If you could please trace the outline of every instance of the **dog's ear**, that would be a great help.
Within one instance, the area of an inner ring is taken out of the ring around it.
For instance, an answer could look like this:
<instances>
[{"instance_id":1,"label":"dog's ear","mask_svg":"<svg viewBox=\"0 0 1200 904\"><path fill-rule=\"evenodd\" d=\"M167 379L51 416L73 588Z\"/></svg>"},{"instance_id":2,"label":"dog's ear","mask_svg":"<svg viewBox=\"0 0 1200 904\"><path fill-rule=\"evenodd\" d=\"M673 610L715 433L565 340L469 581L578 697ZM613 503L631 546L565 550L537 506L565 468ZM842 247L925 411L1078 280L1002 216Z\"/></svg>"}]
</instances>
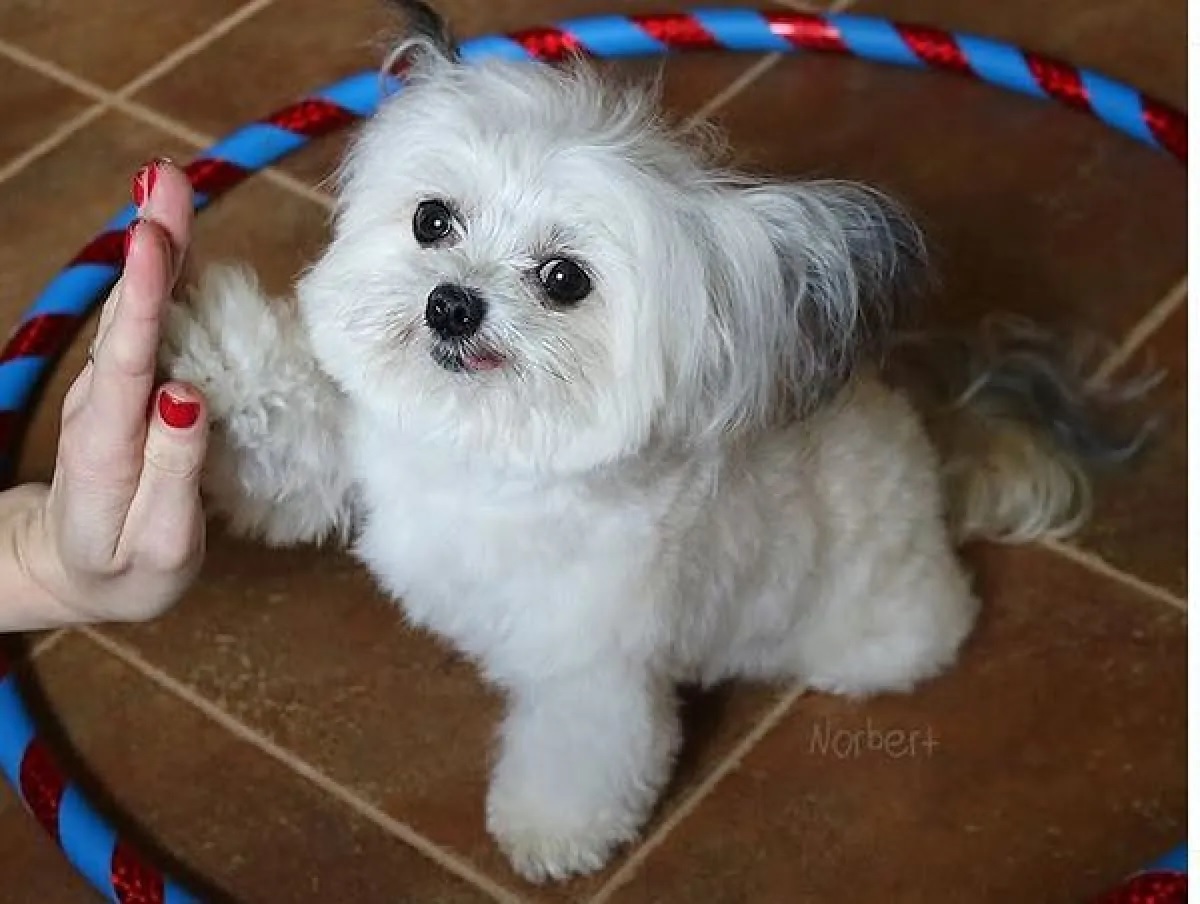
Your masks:
<instances>
[{"instance_id":1,"label":"dog's ear","mask_svg":"<svg viewBox=\"0 0 1200 904\"><path fill-rule=\"evenodd\" d=\"M739 193L760 224L759 239L769 243L779 276L781 298L771 303L784 305L783 317L795 332L789 347L779 348L782 372L794 401L803 413L819 405L838 392L859 365L881 355L893 330L907 319L927 273L924 241L912 218L888 196L865 186L848 182L820 181L805 183L751 185Z\"/></svg>"},{"instance_id":2,"label":"dog's ear","mask_svg":"<svg viewBox=\"0 0 1200 904\"><path fill-rule=\"evenodd\" d=\"M709 397L720 429L809 413L837 394L860 364L882 352L891 332L906 317L925 279L924 240L910 217L891 199L862 185L838 182L776 184L746 181L721 188L717 205L708 211L709 249L707 332L719 340L709 344Z\"/></svg>"},{"instance_id":3,"label":"dog's ear","mask_svg":"<svg viewBox=\"0 0 1200 904\"><path fill-rule=\"evenodd\" d=\"M445 19L429 5L421 0L384 0L385 4L396 13L401 23L398 35L386 59L384 70L392 74L409 76L419 73L430 65L461 62L461 57L458 45Z\"/></svg>"},{"instance_id":4,"label":"dog's ear","mask_svg":"<svg viewBox=\"0 0 1200 904\"><path fill-rule=\"evenodd\" d=\"M785 294L792 302L799 329L795 369L804 379L800 397L818 403L840 389L858 364L881 355L894 329L908 320L914 303L919 298L928 273L924 240L914 221L893 199L867 186L846 182L826 181L750 188L743 198L757 214L777 256Z\"/></svg>"}]
</instances>

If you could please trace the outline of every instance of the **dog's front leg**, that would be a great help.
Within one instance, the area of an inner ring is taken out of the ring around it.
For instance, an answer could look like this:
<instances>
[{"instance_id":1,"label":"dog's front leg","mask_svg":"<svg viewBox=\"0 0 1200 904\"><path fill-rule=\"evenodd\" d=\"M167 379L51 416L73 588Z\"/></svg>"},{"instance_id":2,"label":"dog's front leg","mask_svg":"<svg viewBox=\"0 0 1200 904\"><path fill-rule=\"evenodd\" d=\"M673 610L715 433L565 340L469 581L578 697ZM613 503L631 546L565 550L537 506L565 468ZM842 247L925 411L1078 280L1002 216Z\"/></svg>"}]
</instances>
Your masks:
<instances>
[{"instance_id":1,"label":"dog's front leg","mask_svg":"<svg viewBox=\"0 0 1200 904\"><path fill-rule=\"evenodd\" d=\"M208 270L186 300L169 308L161 366L174 378L195 384L205 395L214 426L203 486L211 506L229 519L232 531L279 545L317 541L331 534L345 536L352 523L354 495L343 447L349 406L317 364L294 305L265 296L248 270L216 266Z\"/></svg>"},{"instance_id":2,"label":"dog's front leg","mask_svg":"<svg viewBox=\"0 0 1200 904\"><path fill-rule=\"evenodd\" d=\"M676 699L672 685L625 661L607 667L515 689L502 731L502 745L488 797L487 825L519 873L531 881L557 880L601 869L617 847L636 838L668 778L680 738Z\"/></svg>"}]
</instances>

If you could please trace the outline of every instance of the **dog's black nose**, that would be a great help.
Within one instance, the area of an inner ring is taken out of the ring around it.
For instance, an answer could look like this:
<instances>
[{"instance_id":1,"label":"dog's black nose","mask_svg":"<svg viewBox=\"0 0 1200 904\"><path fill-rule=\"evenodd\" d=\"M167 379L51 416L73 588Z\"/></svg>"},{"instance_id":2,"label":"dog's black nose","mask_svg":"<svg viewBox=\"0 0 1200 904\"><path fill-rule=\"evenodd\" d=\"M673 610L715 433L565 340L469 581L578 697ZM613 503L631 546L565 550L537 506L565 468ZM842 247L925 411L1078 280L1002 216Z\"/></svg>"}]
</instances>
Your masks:
<instances>
[{"instance_id":1,"label":"dog's black nose","mask_svg":"<svg viewBox=\"0 0 1200 904\"><path fill-rule=\"evenodd\" d=\"M425 315L428 326L442 339L461 339L470 337L478 330L483 321L486 311L486 302L477 292L457 285L439 284L429 294Z\"/></svg>"}]
</instances>

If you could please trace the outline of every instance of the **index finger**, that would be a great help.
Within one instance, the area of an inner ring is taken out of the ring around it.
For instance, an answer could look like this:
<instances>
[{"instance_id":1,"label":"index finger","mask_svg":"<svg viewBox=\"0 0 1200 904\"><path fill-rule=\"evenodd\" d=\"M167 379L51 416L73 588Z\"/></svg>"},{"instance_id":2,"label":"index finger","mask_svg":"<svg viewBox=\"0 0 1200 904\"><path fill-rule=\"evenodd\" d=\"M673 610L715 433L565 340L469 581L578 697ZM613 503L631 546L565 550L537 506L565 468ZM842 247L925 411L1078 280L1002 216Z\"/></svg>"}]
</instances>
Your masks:
<instances>
[{"instance_id":1,"label":"index finger","mask_svg":"<svg viewBox=\"0 0 1200 904\"><path fill-rule=\"evenodd\" d=\"M106 460L127 455L140 459L147 423L147 410L155 379L163 313L170 296L172 278L171 243L165 232L153 222L139 221L132 227L119 298L113 306L110 325L95 349L90 390L81 415L86 418L91 445L96 453Z\"/></svg>"},{"instance_id":2,"label":"index finger","mask_svg":"<svg viewBox=\"0 0 1200 904\"><path fill-rule=\"evenodd\" d=\"M159 158L146 166L137 176L145 190L146 197L139 213L142 218L152 220L163 229L170 242L172 253L173 268L172 285L180 274L190 241L194 214L193 192L189 180L183 171L171 161L165 158Z\"/></svg>"}]
</instances>

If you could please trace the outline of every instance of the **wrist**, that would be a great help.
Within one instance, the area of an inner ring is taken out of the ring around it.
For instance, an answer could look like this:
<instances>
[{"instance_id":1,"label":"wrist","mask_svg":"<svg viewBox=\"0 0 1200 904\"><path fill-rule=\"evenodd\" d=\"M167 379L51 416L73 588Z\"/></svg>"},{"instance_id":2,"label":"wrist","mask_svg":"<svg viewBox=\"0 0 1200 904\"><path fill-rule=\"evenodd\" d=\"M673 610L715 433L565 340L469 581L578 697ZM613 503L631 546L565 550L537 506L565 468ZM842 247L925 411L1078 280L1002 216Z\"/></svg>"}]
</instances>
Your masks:
<instances>
[{"instance_id":1,"label":"wrist","mask_svg":"<svg viewBox=\"0 0 1200 904\"><path fill-rule=\"evenodd\" d=\"M67 605L60 589L65 583L47 513L48 487L38 484L25 484L0 493L0 534L3 538L2 561L0 565L0 630L41 630L61 627L79 621L79 616Z\"/></svg>"}]
</instances>

